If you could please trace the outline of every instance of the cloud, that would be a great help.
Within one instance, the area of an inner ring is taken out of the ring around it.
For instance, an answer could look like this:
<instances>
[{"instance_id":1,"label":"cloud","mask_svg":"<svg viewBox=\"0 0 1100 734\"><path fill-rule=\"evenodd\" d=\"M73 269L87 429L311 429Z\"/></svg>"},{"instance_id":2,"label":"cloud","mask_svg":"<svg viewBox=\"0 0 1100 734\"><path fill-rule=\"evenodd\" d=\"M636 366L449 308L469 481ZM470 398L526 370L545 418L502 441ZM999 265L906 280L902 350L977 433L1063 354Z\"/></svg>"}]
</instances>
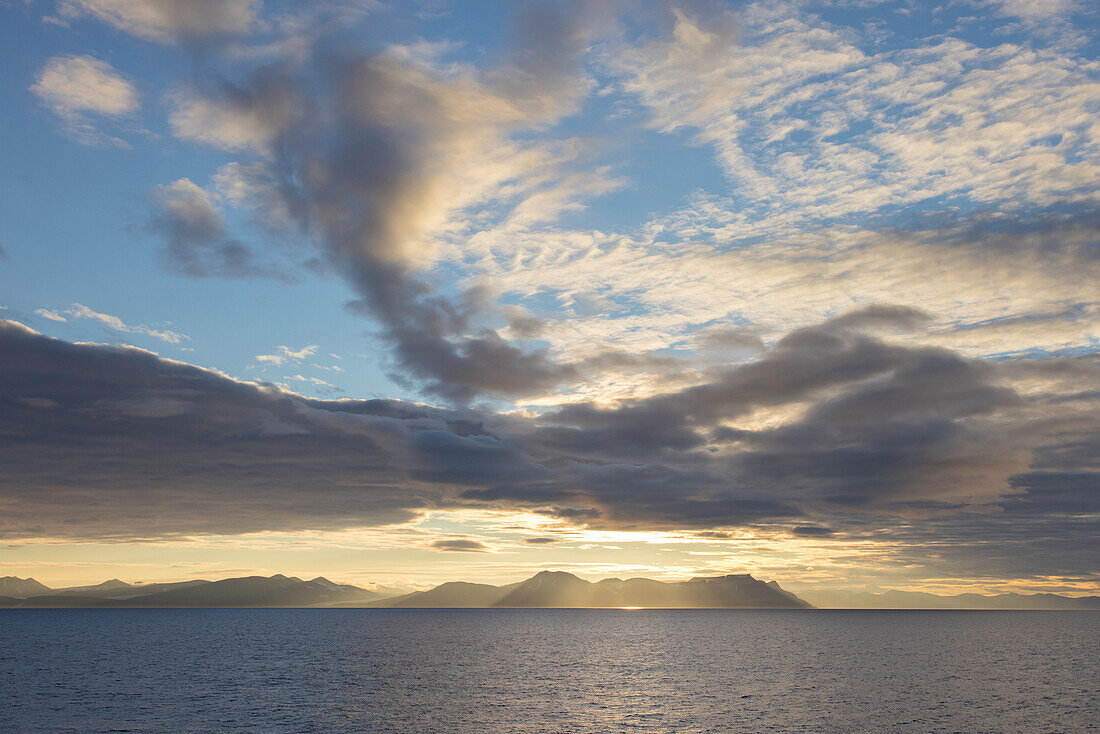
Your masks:
<instances>
[{"instance_id":1,"label":"cloud","mask_svg":"<svg viewBox=\"0 0 1100 734\"><path fill-rule=\"evenodd\" d=\"M61 314L43 309L39 309L35 312L53 321L67 321L66 317L70 319L91 320L96 321L113 330L128 333L140 334L152 337L171 344L178 344L190 338L185 335L166 329L155 329L142 325L132 326L125 323L117 317L109 314L94 311L86 306L75 302L71 307Z\"/></svg>"},{"instance_id":2,"label":"cloud","mask_svg":"<svg viewBox=\"0 0 1100 734\"><path fill-rule=\"evenodd\" d=\"M607 372L582 386L535 404L546 405L587 397L613 401L668 389L668 380L701 381L715 362L752 356L752 337L741 349L717 348L716 335L751 336L770 343L787 331L838 314L858 303L885 301L906 304L926 314L927 332L910 331L922 341L959 350L970 356L993 356L1039 350L1087 349L1100 332L1100 322L1093 308L1099 236L1092 207L1072 206L1016 214L992 212L965 217L944 212L907 227L832 225L758 240L723 219L737 210L735 203L707 198L655 223L652 237L579 232L520 235L500 242L476 262L475 270L510 300L552 301L539 315L539 336L563 362L576 361L595 350L609 348L637 354L691 348L698 371ZM594 312L566 300L579 283L598 283L603 302Z\"/></svg>"},{"instance_id":3,"label":"cloud","mask_svg":"<svg viewBox=\"0 0 1100 734\"><path fill-rule=\"evenodd\" d=\"M62 0L58 9L62 19L90 16L119 30L144 39L164 43L185 40L193 41L199 39L245 33L251 28L256 19L260 6L259 0Z\"/></svg>"},{"instance_id":4,"label":"cloud","mask_svg":"<svg viewBox=\"0 0 1100 734\"><path fill-rule=\"evenodd\" d=\"M836 532L826 527L814 526L796 526L791 531L795 536L817 538L832 537Z\"/></svg>"},{"instance_id":5,"label":"cloud","mask_svg":"<svg viewBox=\"0 0 1100 734\"><path fill-rule=\"evenodd\" d=\"M547 483L542 475L466 492L466 497L483 500L510 500L531 506L585 502L599 513L600 523L618 526L702 527L831 512L837 509L906 514L911 502L930 501L975 505L994 503L1013 492L1007 478L1027 468L1028 444L1002 434L1011 411L1020 408L1020 398L1011 388L1000 385L995 369L941 349L904 346L874 339L864 329L890 322L909 327L915 315L910 310L871 306L786 335L757 360L731 368L708 383L606 409L580 403L541 415L525 443L532 452L574 462L568 481ZM583 458L599 465L577 464Z\"/></svg>"},{"instance_id":6,"label":"cloud","mask_svg":"<svg viewBox=\"0 0 1100 734\"><path fill-rule=\"evenodd\" d=\"M671 147L682 140L710 147L733 182L724 196L695 192L684 205L633 228L510 227L507 219L489 220L441 251L443 272L493 286L512 325L495 330L509 341L537 338L558 370L537 389L505 395L534 410L579 399L612 402L702 381L724 361L744 359L790 330L875 300L904 303L928 314L930 331L915 338L978 358L1093 348L1100 324L1091 310L1098 253L1093 179L1100 175L1090 127L1096 94L1096 65L1069 45L1040 38L980 45L949 38L875 40L865 29L827 22L799 2L744 5L736 18L698 3L671 17L669 33L638 42L629 34L596 44L588 57L606 96L620 106L638 101ZM689 357L678 369L624 369L605 361L600 370L587 358L604 351ZM737 327L761 340L723 346L705 332Z\"/></svg>"},{"instance_id":7,"label":"cloud","mask_svg":"<svg viewBox=\"0 0 1100 734\"><path fill-rule=\"evenodd\" d=\"M452 552L491 552L491 548L483 543L479 541L467 539L453 539L449 540L436 540L430 546L436 550Z\"/></svg>"},{"instance_id":8,"label":"cloud","mask_svg":"<svg viewBox=\"0 0 1100 734\"><path fill-rule=\"evenodd\" d=\"M966 359L944 349L886 342L865 330L888 319L907 326L913 315L903 309L872 307L790 333L753 361L732 367L709 383L605 409L584 403L529 417L470 410L447 410L393 400L318 400L228 377L132 348L68 343L42 336L9 321L0 330L0 396L6 445L0 452L0 499L5 505L3 533L10 537L126 538L299 529L335 529L401 522L430 509L485 507L541 514L570 526L624 530L726 531L736 526L823 528L857 534L865 527L900 527L920 523L933 536L939 524L983 528L1003 539L1008 512L1019 522L1051 523L1094 502L1086 490L1095 473L1096 397L1079 389L1098 375L1095 359L1026 360L1000 364Z\"/></svg>"},{"instance_id":9,"label":"cloud","mask_svg":"<svg viewBox=\"0 0 1100 734\"><path fill-rule=\"evenodd\" d=\"M757 226L788 226L901 207L949 196L968 202L1012 207L1094 199L1100 168L1092 146L1096 124L1087 121L1097 98L1096 65L1055 42L1047 45L1009 43L981 46L953 37L925 39L923 44L881 48L854 29L830 24L806 12L802 3L749 3L734 27L717 11L693 15L675 10L674 32L656 39L608 48L605 61L625 92L635 97L650 114L652 126L665 133L691 133L693 142L711 147L734 186L742 214ZM1043 3L1001 3L1018 12Z\"/></svg>"},{"instance_id":10,"label":"cloud","mask_svg":"<svg viewBox=\"0 0 1100 734\"><path fill-rule=\"evenodd\" d=\"M526 140L522 134L548 126L576 108L586 89L580 62L601 13L599 2L554 5L528 4L521 9L514 49L502 62L485 70L439 61L440 49L423 45L393 46L379 52L326 59L302 70L283 66L264 67L240 82L191 91L178 98L173 123L177 135L218 147L258 151L259 161L225 170L221 180L239 203L252 202L257 211L280 211L283 219L318 243L329 265L345 276L361 296L353 309L378 320L391 343L402 376L451 401L464 403L484 394L509 396L544 392L576 374L572 366L556 364L547 352L512 343L483 321L487 303L441 295L421 273L434 261L439 246L469 228L469 219L501 207L530 222L567 205L568 194L558 188L569 176L559 161L569 161L568 145ZM198 193L188 193L189 209L202 210L203 238L217 241L224 229ZM170 251L190 251L177 243L195 241L195 236L169 239ZM586 178L575 185L587 191L593 184ZM171 235L178 227L162 226Z\"/></svg>"},{"instance_id":11,"label":"cloud","mask_svg":"<svg viewBox=\"0 0 1100 734\"><path fill-rule=\"evenodd\" d=\"M693 334L692 339L695 345L702 349L736 352L757 353L763 351L765 346L763 340L749 328L738 326L711 326L697 331Z\"/></svg>"},{"instance_id":12,"label":"cloud","mask_svg":"<svg viewBox=\"0 0 1100 734\"><path fill-rule=\"evenodd\" d=\"M294 350L284 345L280 345L274 354L260 355L256 355L255 359L260 362L277 366L283 365L289 361L299 362L304 359L315 354L317 350L317 345L309 345L298 350Z\"/></svg>"},{"instance_id":13,"label":"cloud","mask_svg":"<svg viewBox=\"0 0 1100 734\"><path fill-rule=\"evenodd\" d=\"M59 312L43 308L35 309L35 313L40 316L49 320L57 322L66 322L67 318Z\"/></svg>"},{"instance_id":14,"label":"cloud","mask_svg":"<svg viewBox=\"0 0 1100 734\"><path fill-rule=\"evenodd\" d=\"M55 109L59 115L90 111L104 115L122 115L134 112L139 107L136 88L125 79L108 63L89 56L58 56L50 59L37 76L31 91Z\"/></svg>"},{"instance_id":15,"label":"cloud","mask_svg":"<svg viewBox=\"0 0 1100 734\"><path fill-rule=\"evenodd\" d=\"M153 212L148 224L149 229L163 238L167 244L164 253L168 265L178 273L193 277L241 277L286 278L278 267L262 260L244 243L229 236L224 218L214 195L184 177L169 184L158 186L152 193Z\"/></svg>"},{"instance_id":16,"label":"cloud","mask_svg":"<svg viewBox=\"0 0 1100 734\"><path fill-rule=\"evenodd\" d=\"M325 395L337 395L344 392L341 388L337 387L325 380L315 377L308 377L300 374L297 374L284 378L289 382L303 383L310 386L316 394Z\"/></svg>"},{"instance_id":17,"label":"cloud","mask_svg":"<svg viewBox=\"0 0 1100 734\"><path fill-rule=\"evenodd\" d=\"M1075 0L990 0L986 5L992 6L1005 15L1014 16L1030 20L1039 20L1068 15L1073 12L1080 10L1080 4Z\"/></svg>"},{"instance_id":18,"label":"cloud","mask_svg":"<svg viewBox=\"0 0 1100 734\"><path fill-rule=\"evenodd\" d=\"M274 68L261 70L253 75L247 87L224 82L213 89L178 92L171 97L176 108L169 119L173 134L180 138L227 150L251 149L262 153L269 149L292 125L302 113L302 102L293 82Z\"/></svg>"},{"instance_id":19,"label":"cloud","mask_svg":"<svg viewBox=\"0 0 1100 734\"><path fill-rule=\"evenodd\" d=\"M380 401L346 406L306 400L273 388L238 382L213 372L164 359L136 348L70 344L39 335L9 321L0 326L3 417L4 430L21 439L5 445L0 491L5 508L0 526L3 537L136 538L273 529L331 528L405 521L439 495L407 485L403 470L384 449L413 425L446 426L432 411ZM31 404L13 398L35 398Z\"/></svg>"},{"instance_id":20,"label":"cloud","mask_svg":"<svg viewBox=\"0 0 1100 734\"><path fill-rule=\"evenodd\" d=\"M67 133L80 143L91 145L115 145L128 148L126 142L102 133L87 117L88 113L111 118L117 118L133 114L140 107L136 87L106 62L90 56L71 55L52 57L39 72L30 90L60 118Z\"/></svg>"}]
</instances>

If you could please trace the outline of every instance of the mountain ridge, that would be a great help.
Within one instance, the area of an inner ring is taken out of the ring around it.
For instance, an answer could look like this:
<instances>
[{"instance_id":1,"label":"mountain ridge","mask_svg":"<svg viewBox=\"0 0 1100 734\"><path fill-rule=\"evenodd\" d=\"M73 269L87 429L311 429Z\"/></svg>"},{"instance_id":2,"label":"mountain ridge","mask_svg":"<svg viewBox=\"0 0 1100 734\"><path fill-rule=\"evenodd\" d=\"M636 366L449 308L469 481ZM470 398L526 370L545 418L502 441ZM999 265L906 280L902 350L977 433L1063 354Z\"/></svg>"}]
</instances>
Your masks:
<instances>
[{"instance_id":1,"label":"mountain ridge","mask_svg":"<svg viewBox=\"0 0 1100 734\"><path fill-rule=\"evenodd\" d=\"M813 606L784 590L774 582L761 582L747 574L696 578L682 582L663 582L645 578L618 579L611 578L592 583L563 571L543 571L524 581L499 587L453 582L429 590L381 600L370 606L394 608L458 608L480 607L503 608L717 608L740 609L807 609Z\"/></svg>"},{"instance_id":2,"label":"mountain ridge","mask_svg":"<svg viewBox=\"0 0 1100 734\"><path fill-rule=\"evenodd\" d=\"M51 589L32 578L23 579L13 576L0 577L0 596L5 597L24 597L35 594L48 593L52 593Z\"/></svg>"},{"instance_id":3,"label":"mountain ridge","mask_svg":"<svg viewBox=\"0 0 1100 734\"><path fill-rule=\"evenodd\" d=\"M213 581L201 580L135 585L115 580L92 586L66 588L53 590L40 584L48 592L15 597L11 594L0 594L0 608L288 608L328 606L347 602L362 603L383 598L382 594L351 585L334 583L323 577L307 580L277 574L270 577L257 576L230 578Z\"/></svg>"},{"instance_id":4,"label":"mountain ridge","mask_svg":"<svg viewBox=\"0 0 1100 734\"><path fill-rule=\"evenodd\" d=\"M177 582L129 583L114 579L92 585L51 588L32 578L0 577L0 608L161 608L276 607L493 608L603 608L634 607L656 608L857 609L1100 610L1100 596L1069 597L1050 593L981 595L972 593L948 596L895 590L880 593L821 590L794 595L774 581L762 582L745 573L666 582L640 577L625 579L611 577L591 583L567 572L547 570L525 580L499 586L463 581L449 581L427 590L407 593L392 589L370 590L353 585L336 583L322 576L307 580L282 574Z\"/></svg>"}]
</instances>

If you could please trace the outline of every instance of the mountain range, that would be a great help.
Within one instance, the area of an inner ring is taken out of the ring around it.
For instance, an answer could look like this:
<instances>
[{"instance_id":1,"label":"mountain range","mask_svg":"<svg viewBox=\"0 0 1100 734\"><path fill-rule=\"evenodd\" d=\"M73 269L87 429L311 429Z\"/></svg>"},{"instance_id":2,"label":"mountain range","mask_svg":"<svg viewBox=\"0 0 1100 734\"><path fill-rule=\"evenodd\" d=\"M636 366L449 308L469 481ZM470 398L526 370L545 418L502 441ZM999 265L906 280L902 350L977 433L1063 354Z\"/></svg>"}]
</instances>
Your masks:
<instances>
[{"instance_id":1,"label":"mountain range","mask_svg":"<svg viewBox=\"0 0 1100 734\"><path fill-rule=\"evenodd\" d=\"M158 608L305 607L324 606L342 602L353 602L359 605L382 598L383 594L350 585L334 583L322 577L307 580L281 575L268 577L257 576L225 579L217 581L196 580L183 582L134 585L115 579L93 586L50 589L31 579L18 579L11 577L0 579L0 588L6 592L0 599L0 608Z\"/></svg>"},{"instance_id":2,"label":"mountain range","mask_svg":"<svg viewBox=\"0 0 1100 734\"><path fill-rule=\"evenodd\" d=\"M809 604L779 587L774 581L765 583L747 574L715 577L698 577L682 582L662 582L644 578L620 579L612 578L593 583L566 572L544 571L522 582L501 586L456 582L446 583L433 589L378 601L371 606L397 607L585 608L632 607L655 608L724 608L799 609L812 608Z\"/></svg>"},{"instance_id":3,"label":"mountain range","mask_svg":"<svg viewBox=\"0 0 1100 734\"><path fill-rule=\"evenodd\" d=\"M761 582L746 574L667 583L644 578L610 579L592 583L565 572L544 571L524 581L501 586L459 582L445 583L430 590L396 595L335 583L321 577L309 581L281 575L136 585L115 579L93 586L51 589L32 579L3 578L0 586L6 593L0 597L0 607L20 608L348 607L429 608L461 607L534 608L581 608L622 607L804 609L812 606L772 582Z\"/></svg>"},{"instance_id":4,"label":"mountain range","mask_svg":"<svg viewBox=\"0 0 1100 734\"><path fill-rule=\"evenodd\" d=\"M465 582L448 582L426 591L399 593L393 589L370 590L317 577L309 580L281 575L132 585L115 578L96 585L52 589L31 578L0 577L0 608L249 608L274 607L491 608L669 608L786 609L832 608L856 609L1100 609L1100 597L1070 597L1052 594L1019 594L942 596L915 592L891 591L879 594L835 591L804 592L803 599L781 588L775 581L763 582L748 574L693 578L682 582L663 582L645 578L609 579L591 583L565 571L543 571L524 581L500 586Z\"/></svg>"}]
</instances>

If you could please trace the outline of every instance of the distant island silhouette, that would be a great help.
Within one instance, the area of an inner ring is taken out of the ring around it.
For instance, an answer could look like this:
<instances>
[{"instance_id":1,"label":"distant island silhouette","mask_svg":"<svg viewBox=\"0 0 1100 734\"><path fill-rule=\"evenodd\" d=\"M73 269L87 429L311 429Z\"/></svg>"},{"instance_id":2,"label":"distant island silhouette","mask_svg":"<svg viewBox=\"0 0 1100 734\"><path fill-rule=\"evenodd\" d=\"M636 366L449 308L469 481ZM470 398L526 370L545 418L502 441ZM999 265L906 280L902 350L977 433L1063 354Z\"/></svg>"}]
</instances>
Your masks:
<instances>
[{"instance_id":1,"label":"distant island silhouette","mask_svg":"<svg viewBox=\"0 0 1100 734\"><path fill-rule=\"evenodd\" d=\"M379 601L374 605L389 607L468 607L523 608L723 608L800 609L813 608L810 604L783 589L773 581L765 583L747 574L712 577L698 577L682 582L662 582L644 578L619 579L611 578L592 583L566 572L544 571L522 582L501 586L456 582L446 583L428 591L418 592Z\"/></svg>"},{"instance_id":2,"label":"distant island silhouette","mask_svg":"<svg viewBox=\"0 0 1100 734\"><path fill-rule=\"evenodd\" d=\"M572 608L745 609L803 609L826 608L857 609L1100 609L1100 597L1070 597L1052 594L1019 594L942 596L924 593L893 591L877 594L858 592L806 592L803 599L783 589L774 581L763 582L745 573L693 579L669 583L645 578L609 578L593 583L563 571L543 571L526 580L500 586L466 582L447 582L429 590L407 593L366 589L352 585L335 583L323 577L308 580L280 575L162 583L130 584L114 578L97 585L52 589L32 578L0 577L0 609L72 608Z\"/></svg>"}]
</instances>

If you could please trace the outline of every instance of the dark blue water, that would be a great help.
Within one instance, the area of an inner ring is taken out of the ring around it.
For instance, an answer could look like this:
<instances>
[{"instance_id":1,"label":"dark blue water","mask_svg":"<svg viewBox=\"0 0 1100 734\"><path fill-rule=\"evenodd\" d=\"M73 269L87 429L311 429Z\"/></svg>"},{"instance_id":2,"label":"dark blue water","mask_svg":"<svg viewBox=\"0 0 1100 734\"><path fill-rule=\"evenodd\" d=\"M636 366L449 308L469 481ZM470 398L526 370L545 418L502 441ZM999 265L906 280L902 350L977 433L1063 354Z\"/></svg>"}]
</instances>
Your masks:
<instances>
[{"instance_id":1,"label":"dark blue water","mask_svg":"<svg viewBox=\"0 0 1100 734\"><path fill-rule=\"evenodd\" d=\"M476 734L502 732L1070 732L1097 731L1100 612L883 612L444 610L348 610L0 610L0 732L439 732Z\"/></svg>"}]
</instances>

